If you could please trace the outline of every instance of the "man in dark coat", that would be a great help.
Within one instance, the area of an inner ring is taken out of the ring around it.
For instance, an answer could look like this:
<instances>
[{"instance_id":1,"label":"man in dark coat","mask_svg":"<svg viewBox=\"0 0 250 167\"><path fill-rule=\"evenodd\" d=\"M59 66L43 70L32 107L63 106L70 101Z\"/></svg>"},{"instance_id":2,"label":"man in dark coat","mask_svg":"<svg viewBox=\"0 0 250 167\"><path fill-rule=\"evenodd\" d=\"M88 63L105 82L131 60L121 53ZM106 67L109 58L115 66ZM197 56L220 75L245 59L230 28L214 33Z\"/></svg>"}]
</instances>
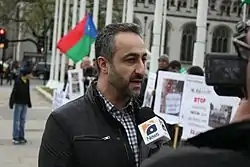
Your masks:
<instances>
[{"instance_id":1,"label":"man in dark coat","mask_svg":"<svg viewBox=\"0 0 250 167\"><path fill-rule=\"evenodd\" d=\"M40 148L39 154L38 167L101 167L138 167L142 160L150 156L155 150L153 145L149 147L145 145L138 130L138 112L140 107L136 99L139 95L143 78L145 74L144 64L145 64L147 55L145 46L139 32L139 27L131 23L122 23L118 24L111 24L105 27L98 35L95 42L95 50L99 73L98 80L89 87L85 95L65 105L51 113L47 121Z\"/></svg>"}]
</instances>

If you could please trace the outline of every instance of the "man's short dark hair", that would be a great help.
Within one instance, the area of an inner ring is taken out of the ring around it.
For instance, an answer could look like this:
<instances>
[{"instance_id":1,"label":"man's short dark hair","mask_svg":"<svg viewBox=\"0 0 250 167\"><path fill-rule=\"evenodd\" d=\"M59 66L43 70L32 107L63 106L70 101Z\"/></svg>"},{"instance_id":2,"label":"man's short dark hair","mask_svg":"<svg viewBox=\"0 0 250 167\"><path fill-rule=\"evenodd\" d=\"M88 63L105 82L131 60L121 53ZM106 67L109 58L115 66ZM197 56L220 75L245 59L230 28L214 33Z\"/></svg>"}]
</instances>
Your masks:
<instances>
[{"instance_id":1,"label":"man's short dark hair","mask_svg":"<svg viewBox=\"0 0 250 167\"><path fill-rule=\"evenodd\" d=\"M187 73L191 75L204 76L204 72L202 68L198 66L191 66L187 71Z\"/></svg>"},{"instance_id":2,"label":"man's short dark hair","mask_svg":"<svg viewBox=\"0 0 250 167\"><path fill-rule=\"evenodd\" d=\"M112 60L112 57L115 52L115 37L118 33L123 32L131 32L136 34L140 36L140 31L139 26L133 23L112 23L114 24L110 24L104 27L101 32L98 33L95 43L95 53L96 59L101 56L106 57L109 61Z\"/></svg>"},{"instance_id":3,"label":"man's short dark hair","mask_svg":"<svg viewBox=\"0 0 250 167\"><path fill-rule=\"evenodd\" d=\"M168 69L181 69L181 63L179 61L175 60L174 60L170 62L168 66Z\"/></svg>"}]
</instances>

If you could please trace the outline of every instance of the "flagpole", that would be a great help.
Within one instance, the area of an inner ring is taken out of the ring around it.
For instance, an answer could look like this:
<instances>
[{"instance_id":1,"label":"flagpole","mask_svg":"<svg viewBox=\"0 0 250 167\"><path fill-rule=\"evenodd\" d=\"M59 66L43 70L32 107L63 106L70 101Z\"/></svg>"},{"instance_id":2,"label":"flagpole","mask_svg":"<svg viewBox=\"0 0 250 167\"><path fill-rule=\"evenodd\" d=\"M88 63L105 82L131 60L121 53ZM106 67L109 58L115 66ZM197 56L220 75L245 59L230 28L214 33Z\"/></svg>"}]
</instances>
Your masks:
<instances>
[{"instance_id":1,"label":"flagpole","mask_svg":"<svg viewBox=\"0 0 250 167\"><path fill-rule=\"evenodd\" d=\"M127 7L126 9L127 5L127 0L123 0L123 9L122 22L125 22L126 20L126 11Z\"/></svg>"},{"instance_id":2,"label":"flagpole","mask_svg":"<svg viewBox=\"0 0 250 167\"><path fill-rule=\"evenodd\" d=\"M150 72L156 72L158 67L158 60L160 52L160 46L161 32L162 16L163 4L163 0L157 0L155 4L154 18L153 31L153 43L151 51L152 53L150 60Z\"/></svg>"},{"instance_id":3,"label":"flagpole","mask_svg":"<svg viewBox=\"0 0 250 167\"><path fill-rule=\"evenodd\" d=\"M79 21L82 20L85 15L86 9L86 0L81 0L80 3L80 8L79 17Z\"/></svg>"},{"instance_id":4,"label":"flagpole","mask_svg":"<svg viewBox=\"0 0 250 167\"><path fill-rule=\"evenodd\" d=\"M55 61L56 49L56 45L57 39L56 41L57 33L58 18L58 14L59 0L55 0L55 8L54 19L53 34L52 49L51 58L50 75L49 80L46 86L52 88L56 87L55 86L54 82L55 66Z\"/></svg>"},{"instance_id":5,"label":"flagpole","mask_svg":"<svg viewBox=\"0 0 250 167\"><path fill-rule=\"evenodd\" d=\"M246 22L247 14L247 4L245 3L243 7L243 12L242 19L245 23Z\"/></svg>"},{"instance_id":6,"label":"flagpole","mask_svg":"<svg viewBox=\"0 0 250 167\"><path fill-rule=\"evenodd\" d=\"M81 0L80 3L80 7L79 18L78 16L79 20L77 21L83 20L81 19L85 16L86 10L86 0ZM80 61L76 63L76 69L81 69L81 65L82 61Z\"/></svg>"},{"instance_id":7,"label":"flagpole","mask_svg":"<svg viewBox=\"0 0 250 167\"><path fill-rule=\"evenodd\" d=\"M78 0L72 0L73 5L72 14L72 19L71 28L73 29L75 26L77 22L77 14L78 4ZM74 63L69 57L69 62L67 63L71 66L75 65L74 64Z\"/></svg>"},{"instance_id":8,"label":"flagpole","mask_svg":"<svg viewBox=\"0 0 250 167\"><path fill-rule=\"evenodd\" d=\"M208 0L199 0L198 2L198 6L196 22L197 31L196 36L196 41L194 47L193 56L193 60L192 65L203 67L204 65L205 52L206 38L207 32L206 34L207 20L208 2Z\"/></svg>"},{"instance_id":9,"label":"flagpole","mask_svg":"<svg viewBox=\"0 0 250 167\"><path fill-rule=\"evenodd\" d=\"M162 25L161 40L161 52L160 52L162 56L164 53L164 49L165 41L166 27L166 21L167 7L167 0L164 0L164 3L163 8L164 6L163 13L163 21L162 23L163 27Z\"/></svg>"},{"instance_id":10,"label":"flagpole","mask_svg":"<svg viewBox=\"0 0 250 167\"><path fill-rule=\"evenodd\" d=\"M96 29L98 29L98 22L99 8L99 0L94 0L93 15L93 19ZM95 44L93 43L91 47L90 57L91 61L95 58Z\"/></svg>"},{"instance_id":11,"label":"flagpole","mask_svg":"<svg viewBox=\"0 0 250 167\"><path fill-rule=\"evenodd\" d=\"M105 25L111 24L112 23L112 19L113 5L113 0L107 0L106 14L106 18Z\"/></svg>"},{"instance_id":12,"label":"flagpole","mask_svg":"<svg viewBox=\"0 0 250 167\"><path fill-rule=\"evenodd\" d=\"M62 35L62 24L63 8L64 0L60 0L59 7L59 16L58 27L57 38L57 42L61 39ZM57 51L56 57L55 68L55 80L58 84L59 78L59 70L60 64L61 54L58 48Z\"/></svg>"},{"instance_id":13,"label":"flagpole","mask_svg":"<svg viewBox=\"0 0 250 167\"><path fill-rule=\"evenodd\" d=\"M134 7L134 2L133 4L134 0L128 0L127 3L127 9L126 18L126 22L133 23L133 19Z\"/></svg>"},{"instance_id":14,"label":"flagpole","mask_svg":"<svg viewBox=\"0 0 250 167\"><path fill-rule=\"evenodd\" d=\"M68 32L69 15L70 1L70 0L66 0L66 5L65 3L66 7L65 12L64 27L64 33L62 34L66 35ZM63 83L64 83L65 77L65 70L66 56L64 53L61 58L61 63L60 82Z\"/></svg>"}]
</instances>

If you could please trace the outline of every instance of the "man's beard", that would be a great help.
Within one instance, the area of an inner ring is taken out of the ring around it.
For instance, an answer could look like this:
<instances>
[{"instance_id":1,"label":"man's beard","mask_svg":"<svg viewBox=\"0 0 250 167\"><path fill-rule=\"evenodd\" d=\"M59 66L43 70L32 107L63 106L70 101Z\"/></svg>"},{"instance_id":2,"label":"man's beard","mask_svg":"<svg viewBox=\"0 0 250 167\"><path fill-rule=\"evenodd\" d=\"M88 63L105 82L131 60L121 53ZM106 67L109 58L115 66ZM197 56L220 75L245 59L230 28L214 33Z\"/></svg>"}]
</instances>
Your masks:
<instances>
[{"instance_id":1,"label":"man's beard","mask_svg":"<svg viewBox=\"0 0 250 167\"><path fill-rule=\"evenodd\" d=\"M130 86L130 81L138 79L143 79L143 76L130 76L132 77L128 80L125 79L122 75L123 74L119 74L113 65L111 65L110 68L108 79L109 84L111 84L117 91L120 94L125 98L129 97L129 98L133 97L137 97L138 95L130 89L129 84Z\"/></svg>"}]
</instances>

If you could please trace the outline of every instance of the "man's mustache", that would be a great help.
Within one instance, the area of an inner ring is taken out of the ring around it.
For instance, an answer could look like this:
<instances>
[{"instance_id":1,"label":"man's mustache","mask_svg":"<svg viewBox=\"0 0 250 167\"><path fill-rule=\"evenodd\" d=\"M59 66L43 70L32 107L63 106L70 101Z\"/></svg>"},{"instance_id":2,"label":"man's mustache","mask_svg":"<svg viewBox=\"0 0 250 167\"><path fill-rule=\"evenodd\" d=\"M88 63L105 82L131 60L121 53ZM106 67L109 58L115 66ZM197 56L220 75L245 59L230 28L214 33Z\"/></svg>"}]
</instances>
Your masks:
<instances>
[{"instance_id":1,"label":"man's mustache","mask_svg":"<svg viewBox=\"0 0 250 167\"><path fill-rule=\"evenodd\" d=\"M142 82L144 78L144 75L137 74L133 76L132 76L130 80L130 82Z\"/></svg>"}]
</instances>

